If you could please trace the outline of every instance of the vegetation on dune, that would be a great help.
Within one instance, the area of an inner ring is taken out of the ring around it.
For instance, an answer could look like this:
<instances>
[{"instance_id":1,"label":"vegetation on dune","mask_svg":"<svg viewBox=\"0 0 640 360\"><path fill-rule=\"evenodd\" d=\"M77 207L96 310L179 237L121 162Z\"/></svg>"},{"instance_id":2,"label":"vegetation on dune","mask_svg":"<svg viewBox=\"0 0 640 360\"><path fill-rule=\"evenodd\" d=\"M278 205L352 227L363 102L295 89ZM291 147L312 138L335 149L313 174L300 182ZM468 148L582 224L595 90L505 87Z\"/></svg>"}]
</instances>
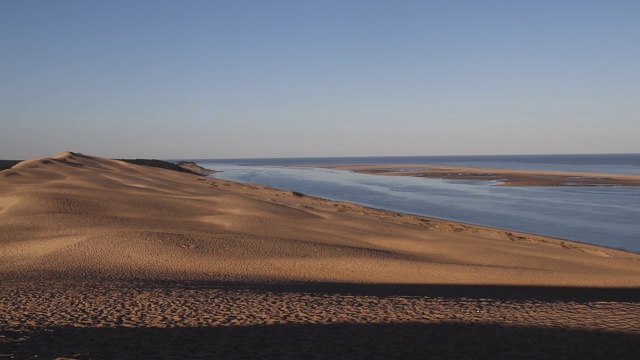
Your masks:
<instances>
[{"instance_id":1,"label":"vegetation on dune","mask_svg":"<svg viewBox=\"0 0 640 360\"><path fill-rule=\"evenodd\" d=\"M295 191L291 191L292 195L294 195L296 197L303 197L306 195L300 192Z\"/></svg>"},{"instance_id":2,"label":"vegetation on dune","mask_svg":"<svg viewBox=\"0 0 640 360\"><path fill-rule=\"evenodd\" d=\"M201 175L193 171L184 168L174 163L161 160L153 159L117 159L119 160L134 164L161 168L175 171L199 175Z\"/></svg>"},{"instance_id":3,"label":"vegetation on dune","mask_svg":"<svg viewBox=\"0 0 640 360\"><path fill-rule=\"evenodd\" d=\"M175 171L192 174L199 175L203 175L203 174L183 167L178 164L161 160L153 159L117 159L119 160L134 164L162 168ZM24 160L0 160L0 171L9 169Z\"/></svg>"},{"instance_id":4,"label":"vegetation on dune","mask_svg":"<svg viewBox=\"0 0 640 360\"><path fill-rule=\"evenodd\" d=\"M0 160L0 171L11 168L12 167L22 161L23 160Z\"/></svg>"}]
</instances>

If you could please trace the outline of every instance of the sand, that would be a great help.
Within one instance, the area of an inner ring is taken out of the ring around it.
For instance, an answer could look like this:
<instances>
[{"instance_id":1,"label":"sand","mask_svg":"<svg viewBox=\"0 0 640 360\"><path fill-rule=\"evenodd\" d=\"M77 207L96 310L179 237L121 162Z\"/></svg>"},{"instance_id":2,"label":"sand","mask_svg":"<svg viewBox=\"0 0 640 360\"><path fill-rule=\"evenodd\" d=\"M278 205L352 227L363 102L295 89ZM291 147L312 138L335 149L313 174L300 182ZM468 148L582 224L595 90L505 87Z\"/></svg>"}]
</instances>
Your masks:
<instances>
[{"instance_id":1,"label":"sand","mask_svg":"<svg viewBox=\"0 0 640 360\"><path fill-rule=\"evenodd\" d=\"M341 358L539 358L552 357L575 358L604 357L631 358L640 348L640 255L570 241L384 211L251 184L231 182L67 152L56 156L25 161L0 174L0 358Z\"/></svg>"},{"instance_id":2,"label":"sand","mask_svg":"<svg viewBox=\"0 0 640 360\"><path fill-rule=\"evenodd\" d=\"M498 186L640 186L640 175L625 174L598 173L537 170L523 170L492 168L412 164L363 164L357 165L307 165L310 166L352 171L369 174L393 176L409 176L456 180L498 181Z\"/></svg>"}]
</instances>

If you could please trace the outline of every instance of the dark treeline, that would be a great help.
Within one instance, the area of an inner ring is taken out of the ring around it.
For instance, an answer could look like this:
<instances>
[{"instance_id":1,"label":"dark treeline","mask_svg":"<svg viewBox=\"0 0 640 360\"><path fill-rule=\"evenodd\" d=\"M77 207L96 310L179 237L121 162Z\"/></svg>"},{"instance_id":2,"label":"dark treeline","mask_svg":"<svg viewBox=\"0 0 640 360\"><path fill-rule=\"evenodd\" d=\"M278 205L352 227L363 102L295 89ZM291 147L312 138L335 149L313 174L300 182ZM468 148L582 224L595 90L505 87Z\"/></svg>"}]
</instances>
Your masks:
<instances>
[{"instance_id":1,"label":"dark treeline","mask_svg":"<svg viewBox=\"0 0 640 360\"><path fill-rule=\"evenodd\" d=\"M199 175L199 174L192 171L184 168L174 163L161 160L153 159L117 159L119 160L127 162L138 165L141 165L155 167L187 173Z\"/></svg>"},{"instance_id":2,"label":"dark treeline","mask_svg":"<svg viewBox=\"0 0 640 360\"><path fill-rule=\"evenodd\" d=\"M0 171L11 168L12 167L22 161L23 160L0 160Z\"/></svg>"},{"instance_id":3,"label":"dark treeline","mask_svg":"<svg viewBox=\"0 0 640 360\"><path fill-rule=\"evenodd\" d=\"M127 162L134 164L162 168L171 170L181 172L199 175L199 174L193 171L184 168L174 163L161 160L153 159L118 159ZM11 168L23 160L0 160L0 171L5 170Z\"/></svg>"}]
</instances>

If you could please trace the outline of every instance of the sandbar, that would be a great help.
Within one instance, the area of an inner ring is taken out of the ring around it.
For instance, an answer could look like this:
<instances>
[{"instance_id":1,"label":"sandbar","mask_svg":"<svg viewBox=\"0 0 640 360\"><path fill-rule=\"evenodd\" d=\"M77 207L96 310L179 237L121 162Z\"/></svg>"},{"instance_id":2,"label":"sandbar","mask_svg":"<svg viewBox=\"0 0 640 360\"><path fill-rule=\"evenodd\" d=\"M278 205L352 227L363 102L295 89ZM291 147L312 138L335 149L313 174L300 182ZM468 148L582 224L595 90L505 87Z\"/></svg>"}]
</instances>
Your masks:
<instances>
[{"instance_id":1,"label":"sandbar","mask_svg":"<svg viewBox=\"0 0 640 360\"><path fill-rule=\"evenodd\" d=\"M536 170L522 170L493 168L414 164L358 164L354 165L304 165L310 167L317 167L351 171L368 174L392 176L408 176L455 180L496 181L498 186L640 186L640 174L621 174Z\"/></svg>"}]
</instances>

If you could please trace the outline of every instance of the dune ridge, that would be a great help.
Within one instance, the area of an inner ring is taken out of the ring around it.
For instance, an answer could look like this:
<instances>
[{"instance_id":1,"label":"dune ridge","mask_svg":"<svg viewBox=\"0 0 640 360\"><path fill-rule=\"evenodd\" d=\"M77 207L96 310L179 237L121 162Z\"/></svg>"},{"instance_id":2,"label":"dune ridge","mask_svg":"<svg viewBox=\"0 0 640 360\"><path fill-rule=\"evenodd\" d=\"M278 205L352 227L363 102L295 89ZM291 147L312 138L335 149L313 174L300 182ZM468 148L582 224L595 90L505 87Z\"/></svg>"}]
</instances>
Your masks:
<instances>
[{"instance_id":1,"label":"dune ridge","mask_svg":"<svg viewBox=\"0 0 640 360\"><path fill-rule=\"evenodd\" d=\"M307 334L324 344L311 350L320 358L341 358L340 349L355 343L348 358L386 358L414 356L426 353L436 356L487 354L509 359L523 340L536 343L536 355L575 356L637 346L640 335L640 255L592 245L363 207L355 204L327 200L253 184L238 183L68 152L54 156L24 161L0 174L0 356L11 358L41 357L48 358L142 357L241 358L260 356L306 358L310 349L286 342L297 333ZM469 349L447 340L461 333L476 337ZM498 344L482 332L489 329L504 340ZM250 349L228 339L239 337L249 339ZM566 353L567 341L582 350ZM556 341L547 329L563 330ZM532 335L542 339L544 345L530 339Z\"/></svg>"}]
</instances>

